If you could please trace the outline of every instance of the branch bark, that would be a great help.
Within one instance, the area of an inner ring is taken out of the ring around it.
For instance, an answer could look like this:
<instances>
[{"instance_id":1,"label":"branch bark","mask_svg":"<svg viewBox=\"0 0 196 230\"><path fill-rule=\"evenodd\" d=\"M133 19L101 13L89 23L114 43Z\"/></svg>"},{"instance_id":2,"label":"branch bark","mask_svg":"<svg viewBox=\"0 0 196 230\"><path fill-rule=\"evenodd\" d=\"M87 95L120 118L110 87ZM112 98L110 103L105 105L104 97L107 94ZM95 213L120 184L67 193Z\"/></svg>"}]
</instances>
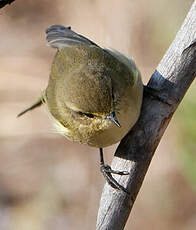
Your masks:
<instances>
[{"instance_id":1,"label":"branch bark","mask_svg":"<svg viewBox=\"0 0 196 230\"><path fill-rule=\"evenodd\" d=\"M10 4L16 0L0 0L0 8L2 8L8 4Z\"/></svg>"},{"instance_id":2,"label":"branch bark","mask_svg":"<svg viewBox=\"0 0 196 230\"><path fill-rule=\"evenodd\" d=\"M183 24L177 34L176 37L169 48L149 81L148 86L158 92L158 97L162 98L166 103L163 102L154 98L148 94L144 96L143 104L140 117L137 123L134 127L123 139L120 143L115 153L115 156L112 162L112 168L115 170L126 170L130 172L130 176L122 176L116 175L114 176L116 180L130 191L130 196L120 191L114 189L107 184L105 185L100 202L100 205L97 220L97 230L120 230L124 228L138 193L150 164L151 160L163 134L169 123L175 111L195 77L196 73L196 0L195 0Z\"/></svg>"}]
</instances>

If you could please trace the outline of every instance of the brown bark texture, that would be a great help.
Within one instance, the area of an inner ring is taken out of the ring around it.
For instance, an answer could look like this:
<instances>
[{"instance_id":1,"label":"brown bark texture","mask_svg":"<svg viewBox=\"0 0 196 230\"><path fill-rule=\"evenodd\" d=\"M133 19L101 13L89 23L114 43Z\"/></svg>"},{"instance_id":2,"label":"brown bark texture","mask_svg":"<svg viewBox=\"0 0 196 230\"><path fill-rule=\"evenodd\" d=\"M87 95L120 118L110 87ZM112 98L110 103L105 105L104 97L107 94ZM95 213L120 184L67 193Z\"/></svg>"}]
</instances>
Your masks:
<instances>
[{"instance_id":1,"label":"brown bark texture","mask_svg":"<svg viewBox=\"0 0 196 230\"><path fill-rule=\"evenodd\" d=\"M130 175L124 176L115 175L114 178L130 192L130 195L114 189L106 183L101 197L97 220L97 230L120 230L124 229L126 223L149 166L155 151L175 111L195 77L196 73L196 2L195 0L174 40L162 59L154 73L151 77L148 83L148 87L151 88L144 96L140 118L134 127L123 139L120 143L115 153L115 156L112 162L112 168L115 170L125 170L130 172Z\"/></svg>"}]
</instances>

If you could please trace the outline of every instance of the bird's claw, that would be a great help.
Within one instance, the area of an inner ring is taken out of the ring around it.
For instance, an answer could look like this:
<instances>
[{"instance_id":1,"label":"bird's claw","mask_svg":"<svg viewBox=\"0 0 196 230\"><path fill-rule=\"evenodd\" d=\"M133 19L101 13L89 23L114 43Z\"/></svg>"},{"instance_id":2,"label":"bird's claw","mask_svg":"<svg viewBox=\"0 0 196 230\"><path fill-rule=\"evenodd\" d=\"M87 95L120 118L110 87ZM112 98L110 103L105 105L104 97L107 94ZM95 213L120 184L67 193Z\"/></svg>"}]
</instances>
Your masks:
<instances>
[{"instance_id":1,"label":"bird's claw","mask_svg":"<svg viewBox=\"0 0 196 230\"><path fill-rule=\"evenodd\" d=\"M118 183L112 176L112 174L123 175L129 175L129 172L125 171L121 171L110 169L112 168L108 165L102 164L100 166L100 170L108 183L109 184L113 187L113 188L118 189L128 194L130 194L128 190Z\"/></svg>"}]
</instances>

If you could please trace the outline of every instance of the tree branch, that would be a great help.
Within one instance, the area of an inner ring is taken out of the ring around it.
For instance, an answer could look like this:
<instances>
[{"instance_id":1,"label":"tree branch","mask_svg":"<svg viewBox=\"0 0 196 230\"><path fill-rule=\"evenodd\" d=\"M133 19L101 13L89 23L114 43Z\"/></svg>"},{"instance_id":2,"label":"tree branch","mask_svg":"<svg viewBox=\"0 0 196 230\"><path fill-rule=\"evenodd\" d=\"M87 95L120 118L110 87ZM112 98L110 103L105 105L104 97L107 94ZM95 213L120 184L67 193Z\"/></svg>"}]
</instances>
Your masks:
<instances>
[{"instance_id":1,"label":"tree branch","mask_svg":"<svg viewBox=\"0 0 196 230\"><path fill-rule=\"evenodd\" d=\"M0 0L0 8L3 8L5 5L10 4L16 0Z\"/></svg>"},{"instance_id":2,"label":"tree branch","mask_svg":"<svg viewBox=\"0 0 196 230\"><path fill-rule=\"evenodd\" d=\"M126 170L130 172L130 176L114 176L116 180L130 191L130 196L120 191L114 189L107 184L104 187L100 203L97 221L97 230L123 230L145 176L152 158L162 136L170 121L172 116L195 77L196 73L196 0L195 0L184 22L171 45L166 53L149 81L148 86L158 92L158 97L164 101L157 100L148 94L144 95L143 104L140 117L137 123L121 142L116 151L115 156L112 162L112 168L115 170Z\"/></svg>"}]
</instances>

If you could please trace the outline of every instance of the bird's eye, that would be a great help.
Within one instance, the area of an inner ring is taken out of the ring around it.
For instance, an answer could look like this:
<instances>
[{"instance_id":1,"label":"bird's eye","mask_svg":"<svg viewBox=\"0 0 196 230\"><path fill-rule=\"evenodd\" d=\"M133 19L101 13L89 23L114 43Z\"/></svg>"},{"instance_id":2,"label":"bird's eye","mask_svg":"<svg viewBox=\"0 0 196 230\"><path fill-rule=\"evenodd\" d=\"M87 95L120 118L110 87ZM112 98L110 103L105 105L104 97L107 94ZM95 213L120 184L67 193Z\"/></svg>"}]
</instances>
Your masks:
<instances>
[{"instance_id":1,"label":"bird's eye","mask_svg":"<svg viewBox=\"0 0 196 230\"><path fill-rule=\"evenodd\" d=\"M94 115L90 113L84 113L84 115L90 118L94 118Z\"/></svg>"},{"instance_id":2,"label":"bird's eye","mask_svg":"<svg viewBox=\"0 0 196 230\"><path fill-rule=\"evenodd\" d=\"M90 113L86 113L79 111L78 114L82 116L85 116L89 118L94 118L94 115Z\"/></svg>"}]
</instances>

